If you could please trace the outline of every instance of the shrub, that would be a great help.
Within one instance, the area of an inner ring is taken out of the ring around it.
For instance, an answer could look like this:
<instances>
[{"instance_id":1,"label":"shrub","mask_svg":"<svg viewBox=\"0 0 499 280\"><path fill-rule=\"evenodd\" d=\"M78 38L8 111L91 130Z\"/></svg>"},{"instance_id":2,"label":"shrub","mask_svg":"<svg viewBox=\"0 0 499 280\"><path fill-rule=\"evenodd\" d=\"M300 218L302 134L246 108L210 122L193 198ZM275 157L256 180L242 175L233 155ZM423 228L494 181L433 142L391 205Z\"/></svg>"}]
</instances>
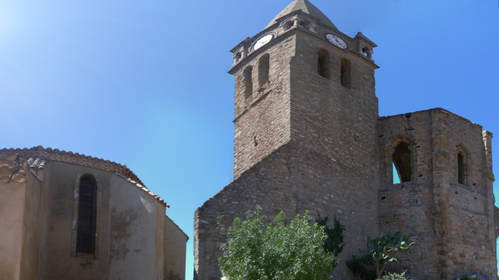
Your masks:
<instances>
[{"instance_id":1,"label":"shrub","mask_svg":"<svg viewBox=\"0 0 499 280\"><path fill-rule=\"evenodd\" d=\"M408 244L408 236L399 232L392 234L389 231L386 235L382 235L378 238L374 239L368 238L366 244L367 250L365 255L360 258L353 257L347 262L347 266L353 273L367 280L376 279L382 279L382 274L385 269L386 264L392 262L398 262L395 256L397 256L399 251L407 251L415 242ZM372 270L375 270L375 278L372 277Z\"/></svg>"},{"instance_id":2,"label":"shrub","mask_svg":"<svg viewBox=\"0 0 499 280\"><path fill-rule=\"evenodd\" d=\"M285 214L281 211L272 222L265 227L266 216L260 214L261 207L257 207L256 211L247 211L245 221L236 218L231 226L226 230L227 242L220 246L224 256L219 258L219 264L223 275L231 280L250 279L276 279L297 280L332 279L331 273L338 263L333 254L324 250L324 242L327 236L323 228L316 224L310 225L311 218L308 210L303 216L297 215L288 225L285 221ZM219 229L221 222L220 217L219 222Z\"/></svg>"},{"instance_id":3,"label":"shrub","mask_svg":"<svg viewBox=\"0 0 499 280\"><path fill-rule=\"evenodd\" d=\"M382 272L384 271L386 263L394 262L398 262L395 256L398 255L398 251L405 251L409 249L415 242L408 244L408 236L399 232L392 234L389 231L386 235L382 235L378 238L374 239L368 237L367 244L367 254L371 256L375 262L376 274L378 278L381 278Z\"/></svg>"}]
</instances>

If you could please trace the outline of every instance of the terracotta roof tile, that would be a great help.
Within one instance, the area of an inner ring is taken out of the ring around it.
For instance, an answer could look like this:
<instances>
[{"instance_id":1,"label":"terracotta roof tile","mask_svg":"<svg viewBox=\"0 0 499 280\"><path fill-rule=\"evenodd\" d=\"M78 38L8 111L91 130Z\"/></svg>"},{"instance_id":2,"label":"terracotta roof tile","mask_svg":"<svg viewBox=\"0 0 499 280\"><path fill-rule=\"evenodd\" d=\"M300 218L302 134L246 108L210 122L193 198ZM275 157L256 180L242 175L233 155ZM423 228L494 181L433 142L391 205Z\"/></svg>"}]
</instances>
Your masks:
<instances>
[{"instance_id":1,"label":"terracotta roof tile","mask_svg":"<svg viewBox=\"0 0 499 280\"><path fill-rule=\"evenodd\" d=\"M11 156L17 154L26 160L31 170L43 169L48 161L56 161L75 164L83 166L102 170L112 172L133 184L153 197L168 208L170 207L165 201L145 187L138 177L125 165L122 165L118 163L77 153L62 151L58 149L44 148L40 146L29 148L18 149L8 148L0 149L0 155Z\"/></svg>"}]
</instances>

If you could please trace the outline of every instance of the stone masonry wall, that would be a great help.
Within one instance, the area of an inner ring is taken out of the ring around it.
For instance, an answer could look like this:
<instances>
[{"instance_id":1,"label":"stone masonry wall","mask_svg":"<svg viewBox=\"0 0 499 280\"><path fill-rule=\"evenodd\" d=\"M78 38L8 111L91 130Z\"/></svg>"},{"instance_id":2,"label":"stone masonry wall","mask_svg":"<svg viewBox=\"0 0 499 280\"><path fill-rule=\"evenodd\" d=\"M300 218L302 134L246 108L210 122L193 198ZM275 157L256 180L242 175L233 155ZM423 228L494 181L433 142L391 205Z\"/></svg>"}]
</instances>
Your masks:
<instances>
[{"instance_id":1,"label":"stone masonry wall","mask_svg":"<svg viewBox=\"0 0 499 280\"><path fill-rule=\"evenodd\" d=\"M496 276L495 235L492 230L494 219L493 193L489 185L486 150L481 126L472 123L468 120L448 112L449 134L448 144L451 162L449 171L451 180L450 189L451 222L448 234L451 246L447 248L447 263L450 277L456 277L463 273L478 273ZM465 151L465 181L463 185L458 182L457 155L459 151Z\"/></svg>"},{"instance_id":2,"label":"stone masonry wall","mask_svg":"<svg viewBox=\"0 0 499 280\"><path fill-rule=\"evenodd\" d=\"M266 48L260 53L256 53L243 64L235 74L235 111L234 160L234 178L238 177L246 170L262 159L280 146L288 142L290 137L289 62L295 51L294 37L280 37L278 41L274 42L272 47ZM260 87L258 80L259 57L269 54L269 80ZM247 66L252 66L253 93L247 97L244 91L244 84L243 71Z\"/></svg>"},{"instance_id":3,"label":"stone masonry wall","mask_svg":"<svg viewBox=\"0 0 499 280\"><path fill-rule=\"evenodd\" d=\"M324 195L331 195L340 200L336 203L348 210L342 216L350 215L353 220L346 228L348 234L355 233L356 239L345 238L346 247L341 257L342 261L335 274L342 278L352 278L345 262L353 255L359 255L360 250L364 249L367 236L378 236L377 197L380 182L377 138L378 122L378 105L375 90L374 69L378 67L365 58L346 50L342 50L323 40L305 33L296 32L296 55L291 62L291 134L292 142L297 144L302 151L311 150L329 159L335 173L324 173L314 181L326 180L332 186ZM325 77L318 75L317 58L320 50L327 50L329 59L329 75ZM349 59L351 67L351 88L341 85L341 59ZM346 190L350 191L349 195L340 195Z\"/></svg>"},{"instance_id":4,"label":"stone masonry wall","mask_svg":"<svg viewBox=\"0 0 499 280\"><path fill-rule=\"evenodd\" d=\"M365 247L366 236L375 236L377 232L377 219L371 214L376 211L376 205L363 203L370 197L375 197L376 193L367 188L365 192L359 192L357 186L364 186L360 178L341 176L346 170L345 166L336 164L328 157L303 148L292 143L288 143L280 148L247 171L196 210L195 217L194 245L195 251L195 279L215 280L220 278L217 259L221 254L218 248L224 239L216 229L217 216L224 215L224 225L229 227L235 217L243 217L247 210L254 209L257 204L263 207L263 214L268 216L269 220L282 210L291 218L296 214L309 210L314 217L318 211L322 216L338 217L346 227L344 252L340 254L341 262L334 273L337 279L354 279L346 267L346 260Z\"/></svg>"},{"instance_id":5,"label":"stone masonry wall","mask_svg":"<svg viewBox=\"0 0 499 280\"><path fill-rule=\"evenodd\" d=\"M435 253L428 249L435 246L434 233L433 201L431 157L432 149L431 142L431 114L427 112L419 112L417 113L381 118L379 128L380 158L381 187L379 193L379 220L380 234L393 233L400 231L405 233L411 237L411 242L416 242L409 254L400 254L400 265L393 265L388 268L402 271L407 270L407 272L419 279L433 279L438 273ZM411 150L411 157L412 173L411 182L406 182L399 184L393 184L392 155L396 146L402 142L408 143Z\"/></svg>"},{"instance_id":6,"label":"stone masonry wall","mask_svg":"<svg viewBox=\"0 0 499 280\"><path fill-rule=\"evenodd\" d=\"M296 36L297 40L296 55L291 62L291 138L305 147L336 159L341 159L343 163L355 165L372 181L372 185L378 185L377 131L378 119L378 101L375 95L374 69L378 67L364 58L346 50L342 50L325 41L304 33L299 32ZM319 50L326 50L329 54L329 78L319 76L317 69L317 58ZM348 59L351 64L351 76L352 84L350 89L341 85L341 59Z\"/></svg>"}]
</instances>

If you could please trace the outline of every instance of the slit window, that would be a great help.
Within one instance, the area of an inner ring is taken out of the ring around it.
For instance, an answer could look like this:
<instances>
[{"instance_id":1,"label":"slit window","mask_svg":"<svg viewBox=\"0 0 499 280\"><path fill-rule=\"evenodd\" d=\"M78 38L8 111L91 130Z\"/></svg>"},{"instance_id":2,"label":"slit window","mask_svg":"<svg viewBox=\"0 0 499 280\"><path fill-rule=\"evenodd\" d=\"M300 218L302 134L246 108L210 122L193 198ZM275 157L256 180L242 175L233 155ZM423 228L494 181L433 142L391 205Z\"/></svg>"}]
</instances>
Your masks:
<instances>
[{"instance_id":1,"label":"slit window","mask_svg":"<svg viewBox=\"0 0 499 280\"><path fill-rule=\"evenodd\" d=\"M394 165L401 183L404 182L410 182L412 176L411 155L411 151L408 144L404 142L400 142L397 146L392 156L392 161Z\"/></svg>"},{"instance_id":2,"label":"slit window","mask_svg":"<svg viewBox=\"0 0 499 280\"><path fill-rule=\"evenodd\" d=\"M266 83L269 79L269 70L270 66L269 61L269 54L265 54L259 59L258 72L259 85L260 87Z\"/></svg>"},{"instance_id":3,"label":"slit window","mask_svg":"<svg viewBox=\"0 0 499 280\"><path fill-rule=\"evenodd\" d=\"M243 75L244 91L245 97L248 97L252 95L253 89L252 73L253 67L251 66L249 66L244 69Z\"/></svg>"},{"instance_id":4,"label":"slit window","mask_svg":"<svg viewBox=\"0 0 499 280\"><path fill-rule=\"evenodd\" d=\"M458 182L461 184L465 184L466 174L465 175L466 171L465 156L462 152L459 152L458 155L457 160L458 158Z\"/></svg>"},{"instance_id":5,"label":"slit window","mask_svg":"<svg viewBox=\"0 0 499 280\"><path fill-rule=\"evenodd\" d=\"M345 59L341 59L341 71L340 75L341 85L347 88L351 88L351 64L349 60Z\"/></svg>"},{"instance_id":6,"label":"slit window","mask_svg":"<svg viewBox=\"0 0 499 280\"><path fill-rule=\"evenodd\" d=\"M317 64L318 74L323 77L328 78L329 78L329 53L325 50L321 49L323 50L319 50L318 55L318 59Z\"/></svg>"},{"instance_id":7,"label":"slit window","mask_svg":"<svg viewBox=\"0 0 499 280\"><path fill-rule=\"evenodd\" d=\"M96 196L97 186L93 176L85 176L80 179L79 191L78 206L77 231L76 252L83 253L94 254L95 250L95 241L96 219Z\"/></svg>"}]
</instances>

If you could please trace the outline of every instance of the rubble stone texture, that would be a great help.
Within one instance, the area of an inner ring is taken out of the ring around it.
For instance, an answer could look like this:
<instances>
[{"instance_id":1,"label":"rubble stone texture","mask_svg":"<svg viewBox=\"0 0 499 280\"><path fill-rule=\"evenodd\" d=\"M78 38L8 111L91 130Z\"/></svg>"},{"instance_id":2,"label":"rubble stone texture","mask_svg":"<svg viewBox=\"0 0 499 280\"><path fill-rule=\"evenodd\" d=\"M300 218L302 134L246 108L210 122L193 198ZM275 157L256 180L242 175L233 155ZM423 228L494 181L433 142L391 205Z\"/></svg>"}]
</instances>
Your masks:
<instances>
[{"instance_id":1,"label":"rubble stone texture","mask_svg":"<svg viewBox=\"0 0 499 280\"><path fill-rule=\"evenodd\" d=\"M233 49L235 63L229 73L235 75L235 126L234 181L196 210L194 228L195 279L212 280L221 278L217 258L223 255L218 246L226 240L216 228L217 216L224 215L223 224L229 227L235 217L243 217L246 211L260 205L270 221L281 209L290 217L308 210L313 214L336 216L346 228L344 234L346 246L340 256L341 262L334 273L336 279L355 279L345 265L352 255L360 255L368 236L375 237L387 232L404 231L416 242L410 252L400 255L400 263L389 268L395 270L407 270L408 274L418 279L453 279L464 274L496 275L496 240L498 233L492 188L494 177L492 173L491 134L478 125L441 108L387 117L379 117L374 75L377 66L371 56L376 45L360 33L351 38L337 30L308 0L295 0L262 32L242 42ZM336 35L347 44L345 50L327 40L326 34ZM255 51L254 44L267 35L272 35L272 40ZM394 185L392 167L394 162L403 182ZM268 72L261 63L267 55L269 66Z\"/></svg>"}]
</instances>

